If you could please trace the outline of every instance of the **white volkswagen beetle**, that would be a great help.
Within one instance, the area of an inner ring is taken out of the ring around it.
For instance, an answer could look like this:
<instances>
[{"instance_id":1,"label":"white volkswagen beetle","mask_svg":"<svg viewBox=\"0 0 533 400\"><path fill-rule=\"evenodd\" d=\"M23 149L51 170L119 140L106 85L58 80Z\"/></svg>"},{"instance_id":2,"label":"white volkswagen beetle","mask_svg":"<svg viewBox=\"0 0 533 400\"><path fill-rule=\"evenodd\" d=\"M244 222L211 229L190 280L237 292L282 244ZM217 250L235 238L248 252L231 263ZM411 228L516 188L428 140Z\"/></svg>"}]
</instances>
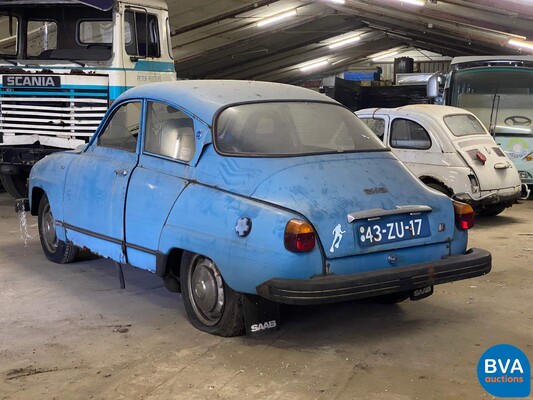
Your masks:
<instances>
[{"instance_id":1,"label":"white volkswagen beetle","mask_svg":"<svg viewBox=\"0 0 533 400\"><path fill-rule=\"evenodd\" d=\"M517 171L513 164L499 147L479 120L471 113L460 108L436 105L418 104L389 109L381 108L370 108L357 111L356 115L364 121L392 150L395 155L420 179L427 185L456 199L471 204L477 213L485 215L496 215L512 205L521 197L521 182Z\"/></svg>"}]
</instances>

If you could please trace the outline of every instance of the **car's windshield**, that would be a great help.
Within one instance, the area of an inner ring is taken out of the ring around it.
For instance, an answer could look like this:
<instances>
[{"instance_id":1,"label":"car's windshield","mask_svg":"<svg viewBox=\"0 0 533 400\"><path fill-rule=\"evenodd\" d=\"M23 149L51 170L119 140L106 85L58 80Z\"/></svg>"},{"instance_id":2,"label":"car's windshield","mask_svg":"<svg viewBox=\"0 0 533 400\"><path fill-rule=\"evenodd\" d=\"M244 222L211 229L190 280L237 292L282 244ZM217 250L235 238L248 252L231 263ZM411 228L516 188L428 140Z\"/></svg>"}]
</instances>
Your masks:
<instances>
[{"instance_id":1,"label":"car's windshield","mask_svg":"<svg viewBox=\"0 0 533 400\"><path fill-rule=\"evenodd\" d=\"M272 102L238 105L225 109L218 118L215 124L215 143L218 150L224 153L264 156L293 155L384 150L385 146L372 132L369 128L347 109L339 105L316 102L294 102Z\"/></svg>"},{"instance_id":2,"label":"car's windshield","mask_svg":"<svg viewBox=\"0 0 533 400\"><path fill-rule=\"evenodd\" d=\"M454 136L463 136L485 134L489 134L482 125L474 116L466 114L456 114L454 115L448 115L444 117L444 121L447 126L450 130Z\"/></svg>"}]
</instances>

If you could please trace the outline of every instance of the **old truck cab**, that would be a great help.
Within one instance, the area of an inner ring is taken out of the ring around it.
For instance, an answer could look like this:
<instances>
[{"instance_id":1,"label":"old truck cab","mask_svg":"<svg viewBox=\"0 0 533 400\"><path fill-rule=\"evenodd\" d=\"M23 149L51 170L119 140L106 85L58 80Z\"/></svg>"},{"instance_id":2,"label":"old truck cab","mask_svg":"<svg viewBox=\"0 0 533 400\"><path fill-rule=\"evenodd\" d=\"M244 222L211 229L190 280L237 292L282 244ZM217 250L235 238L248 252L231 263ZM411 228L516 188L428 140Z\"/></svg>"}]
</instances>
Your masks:
<instances>
[{"instance_id":1,"label":"old truck cab","mask_svg":"<svg viewBox=\"0 0 533 400\"><path fill-rule=\"evenodd\" d=\"M74 149L81 144L85 144L95 131L110 104L122 93L129 88L147 83L175 80L167 8L166 3L160 0L140 0L124 1L104 0L82 1L44 1L36 0L17 2L0 0L0 179L5 189L14 197L24 197L27 190L26 181L33 164L46 155L59 150Z\"/></svg>"}]
</instances>

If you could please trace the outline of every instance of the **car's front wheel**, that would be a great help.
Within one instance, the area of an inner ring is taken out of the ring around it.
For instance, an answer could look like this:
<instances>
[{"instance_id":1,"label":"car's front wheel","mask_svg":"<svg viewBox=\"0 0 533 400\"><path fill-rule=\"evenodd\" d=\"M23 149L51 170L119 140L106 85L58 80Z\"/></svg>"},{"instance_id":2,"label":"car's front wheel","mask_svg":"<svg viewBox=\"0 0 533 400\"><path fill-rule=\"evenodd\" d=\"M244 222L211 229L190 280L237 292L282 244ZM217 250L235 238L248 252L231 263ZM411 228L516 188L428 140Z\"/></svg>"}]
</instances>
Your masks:
<instances>
[{"instance_id":1,"label":"car's front wheel","mask_svg":"<svg viewBox=\"0 0 533 400\"><path fill-rule=\"evenodd\" d=\"M190 322L197 328L203 331L221 336L237 336L243 334L244 328L244 321L242 305L242 295L232 290L224 281L216 265L211 259L195 253L184 252L181 264L180 277L183 302Z\"/></svg>"},{"instance_id":2,"label":"car's front wheel","mask_svg":"<svg viewBox=\"0 0 533 400\"><path fill-rule=\"evenodd\" d=\"M63 264L72 262L76 259L78 252L78 247L60 240L57 236L55 222L47 195L45 193L40 200L38 214L38 228L42 249L48 259L54 262Z\"/></svg>"}]
</instances>

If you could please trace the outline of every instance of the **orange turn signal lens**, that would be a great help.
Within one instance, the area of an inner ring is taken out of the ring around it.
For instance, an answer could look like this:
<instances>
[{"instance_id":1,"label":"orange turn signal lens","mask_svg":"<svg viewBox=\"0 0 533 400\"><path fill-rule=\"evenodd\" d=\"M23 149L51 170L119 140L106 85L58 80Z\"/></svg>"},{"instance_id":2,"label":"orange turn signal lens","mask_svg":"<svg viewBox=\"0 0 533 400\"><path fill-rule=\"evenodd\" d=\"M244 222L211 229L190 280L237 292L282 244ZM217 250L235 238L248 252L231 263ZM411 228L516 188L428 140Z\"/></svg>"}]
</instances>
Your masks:
<instances>
[{"instance_id":1,"label":"orange turn signal lens","mask_svg":"<svg viewBox=\"0 0 533 400\"><path fill-rule=\"evenodd\" d=\"M456 201L453 201L454 210L455 216L455 221L456 227L460 230L465 230L469 229L474 226L474 218L475 214L473 208L468 204Z\"/></svg>"},{"instance_id":2,"label":"orange turn signal lens","mask_svg":"<svg viewBox=\"0 0 533 400\"><path fill-rule=\"evenodd\" d=\"M284 236L284 245L287 250L295 252L307 252L312 250L315 246L315 233L313 227L307 222L295 219L291 219L286 226Z\"/></svg>"}]
</instances>

